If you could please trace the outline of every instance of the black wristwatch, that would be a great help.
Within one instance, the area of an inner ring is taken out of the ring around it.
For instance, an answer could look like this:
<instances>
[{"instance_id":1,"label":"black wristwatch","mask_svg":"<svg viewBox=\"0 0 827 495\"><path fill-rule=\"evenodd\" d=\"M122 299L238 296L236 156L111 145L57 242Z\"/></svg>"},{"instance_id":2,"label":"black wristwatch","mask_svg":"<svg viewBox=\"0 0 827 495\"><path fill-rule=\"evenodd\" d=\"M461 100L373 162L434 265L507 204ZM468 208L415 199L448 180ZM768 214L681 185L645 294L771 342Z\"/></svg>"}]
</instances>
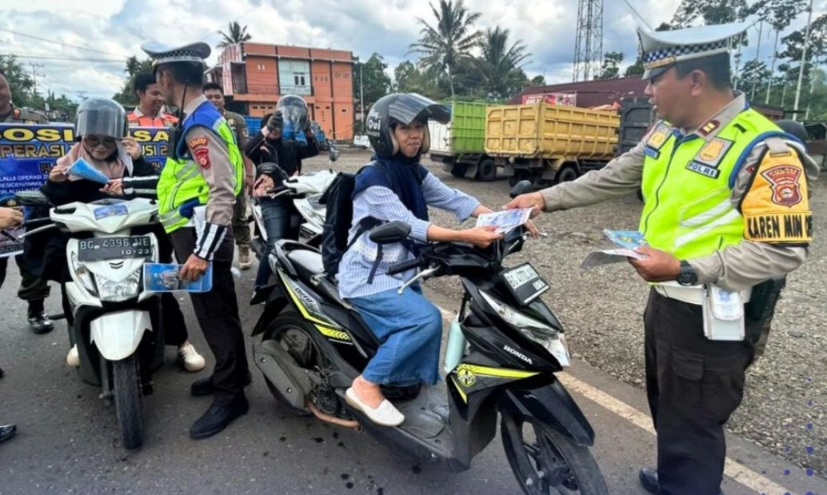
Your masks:
<instances>
[{"instance_id":1,"label":"black wristwatch","mask_svg":"<svg viewBox=\"0 0 827 495\"><path fill-rule=\"evenodd\" d=\"M697 275L691 265L685 260L681 260L680 265L680 273L677 278L677 282L681 285L686 286L696 285L698 281Z\"/></svg>"}]
</instances>

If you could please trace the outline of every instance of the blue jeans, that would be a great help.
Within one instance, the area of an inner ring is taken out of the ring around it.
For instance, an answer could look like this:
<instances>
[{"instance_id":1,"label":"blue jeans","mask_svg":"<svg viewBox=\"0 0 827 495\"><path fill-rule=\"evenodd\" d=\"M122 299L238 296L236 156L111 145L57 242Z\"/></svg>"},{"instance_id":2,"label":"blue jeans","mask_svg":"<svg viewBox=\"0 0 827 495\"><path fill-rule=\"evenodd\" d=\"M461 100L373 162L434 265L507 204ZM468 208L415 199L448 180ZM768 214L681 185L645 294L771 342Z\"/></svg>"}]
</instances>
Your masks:
<instances>
[{"instance_id":1,"label":"blue jeans","mask_svg":"<svg viewBox=\"0 0 827 495\"><path fill-rule=\"evenodd\" d=\"M279 240L286 238L296 240L297 236L292 232L291 225L291 219L293 212L293 205L289 200L281 199L262 198L258 200L261 207L262 217L267 236L267 240L264 251L261 258L255 282L255 287L262 287L268 285L272 272L269 263L269 257L270 253L274 252L275 243Z\"/></svg>"},{"instance_id":2,"label":"blue jeans","mask_svg":"<svg viewBox=\"0 0 827 495\"><path fill-rule=\"evenodd\" d=\"M442 315L438 308L424 297L419 286L413 286L399 295L396 289L362 297L352 298L348 300L354 307L380 341L380 347L363 372L363 377L372 383L384 385L409 386L422 382L432 386L438 382L439 355L442 333Z\"/></svg>"}]
</instances>

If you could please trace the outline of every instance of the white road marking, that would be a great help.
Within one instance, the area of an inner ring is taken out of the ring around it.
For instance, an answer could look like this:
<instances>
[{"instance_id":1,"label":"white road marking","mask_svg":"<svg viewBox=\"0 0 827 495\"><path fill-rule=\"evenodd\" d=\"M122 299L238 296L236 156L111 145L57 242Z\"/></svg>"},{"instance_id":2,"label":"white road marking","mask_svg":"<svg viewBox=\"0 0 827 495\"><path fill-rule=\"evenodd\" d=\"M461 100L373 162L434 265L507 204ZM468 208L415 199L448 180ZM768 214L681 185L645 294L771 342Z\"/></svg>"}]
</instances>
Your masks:
<instances>
[{"instance_id":1,"label":"white road marking","mask_svg":"<svg viewBox=\"0 0 827 495\"><path fill-rule=\"evenodd\" d=\"M655 436L656 432L648 415L642 413L635 408L592 386L575 378L570 374L563 372L556 375L567 389L574 391L594 402L611 412L625 419L640 428ZM796 495L796 494L762 475L727 457L725 463L725 474L742 485L760 494L773 495ZM451 321L455 317L455 313L440 307L440 311L446 320Z\"/></svg>"}]
</instances>

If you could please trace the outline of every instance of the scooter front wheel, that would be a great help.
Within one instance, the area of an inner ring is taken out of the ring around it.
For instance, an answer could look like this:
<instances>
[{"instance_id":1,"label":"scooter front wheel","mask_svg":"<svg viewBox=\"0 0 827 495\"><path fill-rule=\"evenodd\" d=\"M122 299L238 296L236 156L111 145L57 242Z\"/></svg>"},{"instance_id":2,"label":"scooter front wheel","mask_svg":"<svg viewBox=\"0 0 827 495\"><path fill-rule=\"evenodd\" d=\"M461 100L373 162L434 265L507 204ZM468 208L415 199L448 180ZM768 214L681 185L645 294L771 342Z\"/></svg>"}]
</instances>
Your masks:
<instances>
[{"instance_id":1,"label":"scooter front wheel","mask_svg":"<svg viewBox=\"0 0 827 495\"><path fill-rule=\"evenodd\" d=\"M518 482L526 495L543 495L577 493L584 495L609 495L608 490L600 470L590 451L587 447L575 445L573 441L551 428L532 419L506 413L501 416L501 436L506 456Z\"/></svg>"},{"instance_id":2,"label":"scooter front wheel","mask_svg":"<svg viewBox=\"0 0 827 495\"><path fill-rule=\"evenodd\" d=\"M112 362L113 378L113 393L115 402L117 418L120 425L124 447L128 449L134 449L142 446L143 438L139 382L139 376L136 358L134 354L124 359Z\"/></svg>"}]
</instances>

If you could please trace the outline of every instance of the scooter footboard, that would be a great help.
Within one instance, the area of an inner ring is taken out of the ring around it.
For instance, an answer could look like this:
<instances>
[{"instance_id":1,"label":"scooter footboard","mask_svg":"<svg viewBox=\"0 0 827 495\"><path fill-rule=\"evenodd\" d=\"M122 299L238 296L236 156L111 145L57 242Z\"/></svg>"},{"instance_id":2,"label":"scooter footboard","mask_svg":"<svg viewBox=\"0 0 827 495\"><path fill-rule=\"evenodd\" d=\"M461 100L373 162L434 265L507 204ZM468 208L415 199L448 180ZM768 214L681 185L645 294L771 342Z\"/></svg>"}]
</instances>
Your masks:
<instances>
[{"instance_id":1,"label":"scooter footboard","mask_svg":"<svg viewBox=\"0 0 827 495\"><path fill-rule=\"evenodd\" d=\"M123 359L131 355L137 350L145 331L152 331L152 325L149 311L137 310L128 310L103 314L90 322L90 338L102 356L107 360L114 361Z\"/></svg>"},{"instance_id":2,"label":"scooter footboard","mask_svg":"<svg viewBox=\"0 0 827 495\"><path fill-rule=\"evenodd\" d=\"M532 389L507 388L501 396L499 407L501 411L517 414L534 419L553 428L571 439L579 446L594 446L594 431L579 407L559 381L555 380L544 386Z\"/></svg>"}]
</instances>

